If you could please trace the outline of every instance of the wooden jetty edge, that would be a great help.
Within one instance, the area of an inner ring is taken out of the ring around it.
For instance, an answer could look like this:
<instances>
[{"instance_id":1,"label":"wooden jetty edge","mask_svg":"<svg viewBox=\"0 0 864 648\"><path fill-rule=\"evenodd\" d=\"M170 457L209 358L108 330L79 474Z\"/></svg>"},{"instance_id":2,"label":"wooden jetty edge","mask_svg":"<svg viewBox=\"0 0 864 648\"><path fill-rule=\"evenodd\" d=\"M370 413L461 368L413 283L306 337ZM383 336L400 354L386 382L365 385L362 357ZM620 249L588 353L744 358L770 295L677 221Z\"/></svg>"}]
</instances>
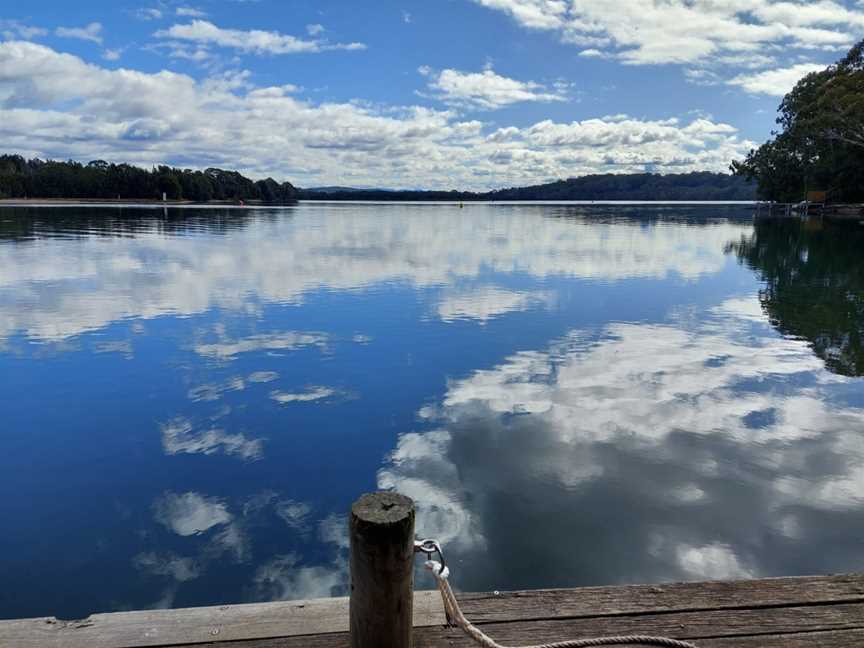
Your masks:
<instances>
[{"instance_id":1,"label":"wooden jetty edge","mask_svg":"<svg viewBox=\"0 0 864 648\"><path fill-rule=\"evenodd\" d=\"M502 644L521 645L613 634L659 634L692 641L700 648L848 648L864 646L864 575L777 578L745 581L725 581L461 594L457 596L465 615ZM200 648L350 648L348 598L97 614L81 621L63 622L52 618L0 621L0 647L5 648L162 648L177 646ZM468 648L476 645L458 628L446 628L440 596L436 590L414 593L414 648Z\"/></svg>"},{"instance_id":2,"label":"wooden jetty edge","mask_svg":"<svg viewBox=\"0 0 864 648\"><path fill-rule=\"evenodd\" d=\"M430 541L414 544L414 502L396 493L379 493L362 496L351 509L351 597L341 598L97 614L79 621L60 621L53 617L0 621L0 648L469 648L477 644L459 628L447 626L443 603L439 591L413 592L414 553L427 553L431 542L440 560L445 560L435 542ZM459 609L482 632L505 646L525 646L614 635L660 636L691 642L699 648L847 648L864 646L864 574L777 578L743 581L720 581L465 594L457 595Z\"/></svg>"}]
</instances>

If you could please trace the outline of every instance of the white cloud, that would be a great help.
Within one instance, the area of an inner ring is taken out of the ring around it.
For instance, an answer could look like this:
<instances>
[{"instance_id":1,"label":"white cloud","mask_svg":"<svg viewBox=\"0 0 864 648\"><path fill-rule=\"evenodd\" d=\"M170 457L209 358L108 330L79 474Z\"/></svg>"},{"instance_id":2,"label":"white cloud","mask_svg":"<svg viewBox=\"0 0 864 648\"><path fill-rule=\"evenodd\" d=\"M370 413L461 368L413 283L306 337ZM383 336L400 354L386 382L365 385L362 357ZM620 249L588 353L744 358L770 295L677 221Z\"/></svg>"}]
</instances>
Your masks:
<instances>
[{"instance_id":1,"label":"white cloud","mask_svg":"<svg viewBox=\"0 0 864 648\"><path fill-rule=\"evenodd\" d=\"M307 33L311 36L315 36L319 35L325 31L324 25L319 24L310 24L306 26Z\"/></svg>"},{"instance_id":2,"label":"white cloud","mask_svg":"<svg viewBox=\"0 0 864 648\"><path fill-rule=\"evenodd\" d=\"M460 119L456 113L412 106L379 108L359 102L315 104L292 96L290 87L255 87L246 73L218 74L202 80L164 70L154 74L127 69L106 69L31 42L0 42L0 137L8 148L40 156L89 160L97 158L149 165L180 159L183 165L231 167L254 177L274 176L307 186L322 183L438 187L480 187L524 184L594 172L642 171L646 160L663 171L726 170L730 159L740 158L755 145L728 129L722 138L694 138L686 123L637 120L609 123L602 119L584 121L582 126L546 122L510 131L506 143L490 140L482 121ZM553 148L536 143L541 131L575 129L584 136ZM642 131L655 132L659 123L668 135L648 148L637 144ZM185 49L182 56L209 57L208 50ZM495 104L498 97L478 98Z\"/></svg>"},{"instance_id":3,"label":"white cloud","mask_svg":"<svg viewBox=\"0 0 864 648\"><path fill-rule=\"evenodd\" d=\"M123 49L119 48L113 49L105 49L102 54L103 59L110 61L114 61L119 60L122 54Z\"/></svg>"},{"instance_id":4,"label":"white cloud","mask_svg":"<svg viewBox=\"0 0 864 648\"><path fill-rule=\"evenodd\" d=\"M205 496L195 492L190 492L179 494L169 492L165 494L155 502L154 509L156 520L178 535L185 536L197 535L214 527L229 523L233 516L229 513L226 504L217 498Z\"/></svg>"},{"instance_id":5,"label":"white cloud","mask_svg":"<svg viewBox=\"0 0 864 648\"><path fill-rule=\"evenodd\" d=\"M758 94L765 94L775 96L783 96L792 89L799 80L808 74L824 70L826 66L803 63L788 68L776 69L750 74L739 75L729 80L727 84L739 86L751 93Z\"/></svg>"},{"instance_id":6,"label":"white cloud","mask_svg":"<svg viewBox=\"0 0 864 648\"><path fill-rule=\"evenodd\" d=\"M434 97L448 104L486 110L491 110L522 102L543 102L566 101L566 95L559 92L550 92L543 85L530 81L520 81L499 75L489 68L479 72L467 72L451 69L437 71L425 66L418 69L421 74L429 78L428 87Z\"/></svg>"},{"instance_id":7,"label":"white cloud","mask_svg":"<svg viewBox=\"0 0 864 648\"><path fill-rule=\"evenodd\" d=\"M411 24L413 21L412 15L410 12L402 10L402 16L403 22L407 24Z\"/></svg>"},{"instance_id":8,"label":"white cloud","mask_svg":"<svg viewBox=\"0 0 864 648\"><path fill-rule=\"evenodd\" d=\"M474 0L481 5L507 13L525 27L556 32L563 41L608 52L628 64L686 63L707 62L721 54L749 52L776 47L801 49L844 48L853 43L864 24L864 11L849 8L830 0L816 2L780 0L671 0L664 2L649 0L628 0L612 3L589 0Z\"/></svg>"},{"instance_id":9,"label":"white cloud","mask_svg":"<svg viewBox=\"0 0 864 648\"><path fill-rule=\"evenodd\" d=\"M176 9L176 15L185 17L202 18L207 16L207 13L199 9L193 7L185 6L181 6Z\"/></svg>"},{"instance_id":10,"label":"white cloud","mask_svg":"<svg viewBox=\"0 0 864 648\"><path fill-rule=\"evenodd\" d=\"M235 49L246 53L278 55L282 54L311 53L333 50L365 50L365 45L361 43L332 43L322 40L306 40L274 31L223 29L206 20L195 20L188 24L182 25L174 25L167 29L156 32L156 37L189 41L204 45L214 45L220 47Z\"/></svg>"},{"instance_id":11,"label":"white cloud","mask_svg":"<svg viewBox=\"0 0 864 648\"><path fill-rule=\"evenodd\" d=\"M93 22L83 27L76 27L72 28L68 27L59 27L55 29L55 34L61 37L78 39L87 41L91 41L98 44L102 44L102 25L98 22Z\"/></svg>"},{"instance_id":12,"label":"white cloud","mask_svg":"<svg viewBox=\"0 0 864 648\"><path fill-rule=\"evenodd\" d=\"M156 8L140 8L135 12L135 16L140 20L148 21L161 19L163 15L161 10Z\"/></svg>"},{"instance_id":13,"label":"white cloud","mask_svg":"<svg viewBox=\"0 0 864 648\"><path fill-rule=\"evenodd\" d=\"M25 40L29 40L48 35L48 30L39 27L31 26L16 20L0 20L0 33L6 40L14 40L18 39Z\"/></svg>"},{"instance_id":14,"label":"white cloud","mask_svg":"<svg viewBox=\"0 0 864 648\"><path fill-rule=\"evenodd\" d=\"M602 51L595 48L590 48L581 51L578 55L585 58L608 58L608 54Z\"/></svg>"}]
</instances>

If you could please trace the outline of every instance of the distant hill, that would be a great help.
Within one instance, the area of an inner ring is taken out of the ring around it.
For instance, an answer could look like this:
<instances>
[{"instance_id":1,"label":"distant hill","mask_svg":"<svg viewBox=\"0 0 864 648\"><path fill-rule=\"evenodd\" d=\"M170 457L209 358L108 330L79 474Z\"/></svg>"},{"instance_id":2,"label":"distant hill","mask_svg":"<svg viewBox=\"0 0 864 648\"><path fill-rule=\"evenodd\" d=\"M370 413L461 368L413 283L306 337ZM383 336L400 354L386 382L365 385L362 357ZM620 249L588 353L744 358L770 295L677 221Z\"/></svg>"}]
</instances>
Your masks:
<instances>
[{"instance_id":1,"label":"distant hill","mask_svg":"<svg viewBox=\"0 0 864 648\"><path fill-rule=\"evenodd\" d=\"M591 175L532 186L508 188L486 192L391 190L352 189L341 187L335 192L327 188L299 189L299 198L311 200L391 200L396 201L417 200L506 201L541 200L700 200L755 200L756 194L755 184L741 177L727 174L707 172L694 172L685 174L613 174Z\"/></svg>"}]
</instances>

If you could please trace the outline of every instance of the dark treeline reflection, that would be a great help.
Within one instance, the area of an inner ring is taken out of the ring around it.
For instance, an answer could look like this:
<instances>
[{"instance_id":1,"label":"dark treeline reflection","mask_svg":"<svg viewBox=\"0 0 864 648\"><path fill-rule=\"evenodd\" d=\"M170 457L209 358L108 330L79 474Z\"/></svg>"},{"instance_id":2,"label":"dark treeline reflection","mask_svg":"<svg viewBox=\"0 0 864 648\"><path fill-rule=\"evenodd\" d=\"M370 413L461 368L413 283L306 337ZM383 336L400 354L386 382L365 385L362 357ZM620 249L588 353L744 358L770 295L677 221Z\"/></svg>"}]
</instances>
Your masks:
<instances>
[{"instance_id":1,"label":"dark treeline reflection","mask_svg":"<svg viewBox=\"0 0 864 648\"><path fill-rule=\"evenodd\" d=\"M150 233L172 236L182 236L188 233L224 234L247 227L251 221L274 221L279 218L284 218L286 207L279 213L265 209L197 208L160 208L144 209L140 208L79 206L81 207L14 207L4 208L0 220L0 240L24 241L48 237L74 238L80 236L124 237Z\"/></svg>"},{"instance_id":2,"label":"dark treeline reflection","mask_svg":"<svg viewBox=\"0 0 864 648\"><path fill-rule=\"evenodd\" d=\"M830 370L845 376L864 376L864 349L861 344L864 333L864 264L861 259L864 248L864 227L856 223L828 223L809 221L765 219L756 221L753 235L743 239L733 246L740 260L759 273L766 285L760 296L764 310L771 321L782 334L800 337L808 341Z\"/></svg>"}]
</instances>

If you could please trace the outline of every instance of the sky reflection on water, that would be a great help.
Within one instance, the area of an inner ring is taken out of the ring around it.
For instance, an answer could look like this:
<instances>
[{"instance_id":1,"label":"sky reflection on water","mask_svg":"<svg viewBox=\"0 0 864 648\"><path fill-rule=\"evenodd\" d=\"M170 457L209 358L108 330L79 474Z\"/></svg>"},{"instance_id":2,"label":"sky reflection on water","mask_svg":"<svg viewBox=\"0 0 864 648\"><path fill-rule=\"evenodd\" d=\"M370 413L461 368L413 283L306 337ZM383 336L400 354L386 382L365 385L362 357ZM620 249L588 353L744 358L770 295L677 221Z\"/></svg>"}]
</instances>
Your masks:
<instances>
[{"instance_id":1,"label":"sky reflection on water","mask_svg":"<svg viewBox=\"0 0 864 648\"><path fill-rule=\"evenodd\" d=\"M859 567L864 483L864 392L859 371L862 283L856 265L825 253L833 237L861 246L861 231L756 223L738 208L340 205L303 205L279 211L194 211L132 219L128 211L89 209L0 209L0 388L5 396L0 511L10 530L0 537L0 618L52 614L69 618L112 609L196 605L342 594L346 585L345 511L358 494L377 487L398 489L418 501L418 533L441 538L454 566L456 586L473 590L837 572ZM825 319L826 284L844 296L843 318ZM794 257L802 269L780 277Z\"/></svg>"}]
</instances>

